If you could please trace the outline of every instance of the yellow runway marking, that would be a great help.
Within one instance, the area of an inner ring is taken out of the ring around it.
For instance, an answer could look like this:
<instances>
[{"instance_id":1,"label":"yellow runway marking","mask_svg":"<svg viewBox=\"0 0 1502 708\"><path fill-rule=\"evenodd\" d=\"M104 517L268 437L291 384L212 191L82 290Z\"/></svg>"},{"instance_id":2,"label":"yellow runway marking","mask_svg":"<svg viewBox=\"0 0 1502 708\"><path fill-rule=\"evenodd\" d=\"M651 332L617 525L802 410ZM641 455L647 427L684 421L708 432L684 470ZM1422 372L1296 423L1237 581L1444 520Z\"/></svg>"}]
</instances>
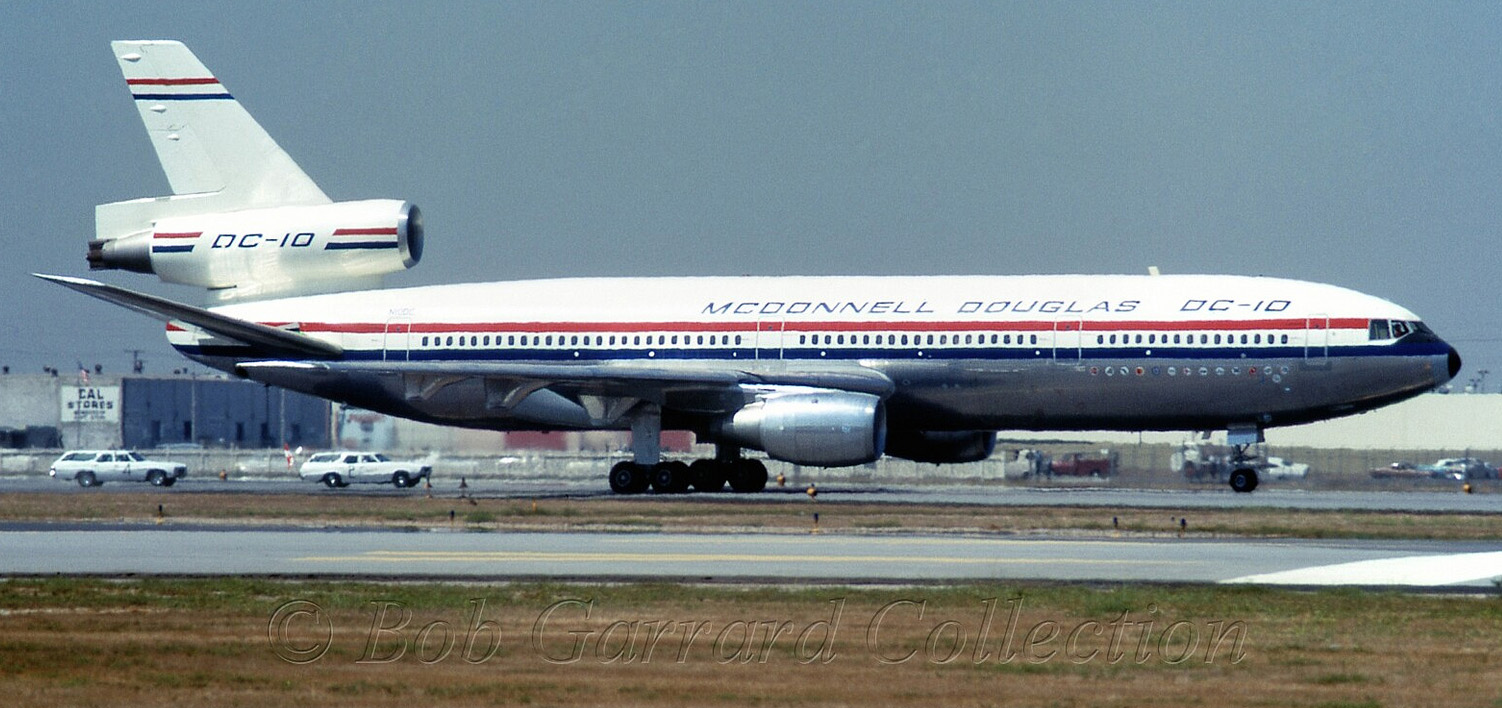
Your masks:
<instances>
[{"instance_id":1,"label":"yellow runway marking","mask_svg":"<svg viewBox=\"0 0 1502 708\"><path fill-rule=\"evenodd\" d=\"M583 563L592 562L733 562L756 563L796 562L845 563L901 563L916 564L929 563L972 565L983 564L1028 564L1051 565L1085 564L1104 565L1192 565L1193 561L1061 558L965 557L856 555L799 555L696 553L645 553L482 551L468 552L372 551L356 555L336 556L310 556L294 558L296 562L374 562L378 563L533 562Z\"/></svg>"}]
</instances>

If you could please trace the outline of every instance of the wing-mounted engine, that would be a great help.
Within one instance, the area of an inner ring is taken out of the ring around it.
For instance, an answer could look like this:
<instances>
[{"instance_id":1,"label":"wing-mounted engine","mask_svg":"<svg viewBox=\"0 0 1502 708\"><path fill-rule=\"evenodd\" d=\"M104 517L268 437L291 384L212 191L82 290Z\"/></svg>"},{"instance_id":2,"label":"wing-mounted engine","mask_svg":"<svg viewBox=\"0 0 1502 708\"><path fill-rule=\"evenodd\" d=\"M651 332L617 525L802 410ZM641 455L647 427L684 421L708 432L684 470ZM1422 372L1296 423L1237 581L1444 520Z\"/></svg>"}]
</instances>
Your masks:
<instances>
[{"instance_id":1,"label":"wing-mounted engine","mask_svg":"<svg viewBox=\"0 0 1502 708\"><path fill-rule=\"evenodd\" d=\"M877 460L884 452L886 431L885 412L880 397L871 394L830 390L804 390L767 395L741 408L719 426L718 437L752 448L763 450L773 458L797 464L830 467L858 465Z\"/></svg>"},{"instance_id":2,"label":"wing-mounted engine","mask_svg":"<svg viewBox=\"0 0 1502 708\"><path fill-rule=\"evenodd\" d=\"M91 269L118 269L155 274L164 282L207 288L221 301L324 292L379 286L381 276L410 268L422 259L423 231L419 209L411 203L394 200L370 200L310 206L290 206L161 218L154 221L150 230L111 239L99 239L89 242L88 259Z\"/></svg>"}]
</instances>

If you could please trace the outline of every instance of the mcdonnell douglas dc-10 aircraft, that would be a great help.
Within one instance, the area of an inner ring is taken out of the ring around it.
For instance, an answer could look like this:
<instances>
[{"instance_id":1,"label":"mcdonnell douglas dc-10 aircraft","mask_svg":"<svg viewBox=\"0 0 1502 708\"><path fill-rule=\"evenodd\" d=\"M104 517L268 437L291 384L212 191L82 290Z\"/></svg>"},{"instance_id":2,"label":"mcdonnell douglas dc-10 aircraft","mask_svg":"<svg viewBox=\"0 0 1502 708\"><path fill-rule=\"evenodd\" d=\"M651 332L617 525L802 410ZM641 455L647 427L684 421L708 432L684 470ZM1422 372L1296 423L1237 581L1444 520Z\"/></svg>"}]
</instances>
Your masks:
<instances>
[{"instance_id":1,"label":"mcdonnell douglas dc-10 aircraft","mask_svg":"<svg viewBox=\"0 0 1502 708\"><path fill-rule=\"evenodd\" d=\"M1262 277L1197 275L876 277L747 277L560 279L379 289L381 277L419 263L425 240L417 206L394 199L332 203L183 44L173 41L120 41L111 45L174 194L98 206L90 267L154 273L163 281L205 287L214 305L205 309L70 276L40 277L165 321L169 342L187 357L238 376L418 421L495 430L631 430L634 458L610 468L609 486L619 493L764 489L767 468L741 454L747 447L798 465L855 466L887 455L932 463L976 461L991 455L998 430L1227 430L1242 463L1229 480L1235 491L1250 492L1259 482L1245 452L1268 428L1358 413L1419 395L1455 377L1460 356L1408 310L1385 300L1330 285ZM660 459L662 429L685 429L716 445L716 456L689 464Z\"/></svg>"}]
</instances>

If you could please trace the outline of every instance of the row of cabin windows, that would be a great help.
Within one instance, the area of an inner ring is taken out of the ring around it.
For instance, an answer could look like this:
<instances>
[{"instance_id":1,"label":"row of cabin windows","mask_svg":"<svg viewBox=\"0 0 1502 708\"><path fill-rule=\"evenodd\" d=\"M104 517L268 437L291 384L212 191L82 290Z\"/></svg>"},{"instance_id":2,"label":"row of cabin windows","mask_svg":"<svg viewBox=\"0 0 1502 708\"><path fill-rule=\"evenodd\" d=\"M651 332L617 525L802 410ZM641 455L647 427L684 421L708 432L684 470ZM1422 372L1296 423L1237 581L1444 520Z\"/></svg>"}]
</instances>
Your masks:
<instances>
[{"instance_id":1,"label":"row of cabin windows","mask_svg":"<svg viewBox=\"0 0 1502 708\"><path fill-rule=\"evenodd\" d=\"M1170 344L1170 337L1167 333L1162 335L1150 334L1145 336L1141 334L1132 335L1124 334L1119 336L1121 344ZM1240 344L1263 344L1264 340L1262 333L1240 335ZM1199 337L1199 344L1223 344L1223 335L1219 334L1212 335L1201 333ZM1277 335L1268 333L1265 340L1266 344L1289 344L1288 334ZM1171 344L1194 344L1196 335L1192 334L1185 335L1173 334ZM1105 335L1097 335L1097 344L1118 344L1117 334ZM1224 335L1224 343L1235 344L1237 335Z\"/></svg>"},{"instance_id":2,"label":"row of cabin windows","mask_svg":"<svg viewBox=\"0 0 1502 708\"><path fill-rule=\"evenodd\" d=\"M499 335L493 337L489 335L451 336L444 337L424 336L421 340L421 347L438 346L468 346L473 347L508 346L555 346L555 339L558 346L659 346L680 344L680 337L683 345L736 346L742 345L743 335L731 335L673 335L613 335L609 336L601 335L508 335L503 338Z\"/></svg>"},{"instance_id":3,"label":"row of cabin windows","mask_svg":"<svg viewBox=\"0 0 1502 708\"><path fill-rule=\"evenodd\" d=\"M591 346L674 346L678 345L719 346L741 346L743 335L702 335L508 335L503 338L499 335L437 336L422 336L421 346L468 346L472 347L509 346L555 346ZM897 346L920 345L985 345L988 335L965 334L889 335L802 335L798 336L800 345L819 345L821 338L824 345L882 345ZM1171 340L1169 334L1101 335L1097 336L1097 344L1194 344L1196 334L1173 334ZM989 334L990 345L1013 345L1013 335ZM1240 343L1259 345L1264 343L1264 334L1240 334ZM1198 334L1200 344L1223 344L1223 335ZM1037 345L1037 334L1019 335L1014 338L1017 345ZM1265 339L1266 344L1289 344L1289 336L1269 333ZM1224 335L1224 343L1235 344L1237 335Z\"/></svg>"},{"instance_id":4,"label":"row of cabin windows","mask_svg":"<svg viewBox=\"0 0 1502 708\"><path fill-rule=\"evenodd\" d=\"M848 335L848 344L882 345L884 336L886 345L925 345L925 335L901 335ZM986 344L986 335L958 334L952 335L942 334L938 335L928 334L926 338L926 345L955 345ZM843 345L847 343L847 335L816 335L799 335L799 345L819 345L821 336L823 345ZM1009 334L1003 335L991 334L989 343L993 345L1000 344L1009 345L1013 344L1013 335ZM1036 334L1025 336L1018 334L1015 341L1017 345L1038 343Z\"/></svg>"}]
</instances>

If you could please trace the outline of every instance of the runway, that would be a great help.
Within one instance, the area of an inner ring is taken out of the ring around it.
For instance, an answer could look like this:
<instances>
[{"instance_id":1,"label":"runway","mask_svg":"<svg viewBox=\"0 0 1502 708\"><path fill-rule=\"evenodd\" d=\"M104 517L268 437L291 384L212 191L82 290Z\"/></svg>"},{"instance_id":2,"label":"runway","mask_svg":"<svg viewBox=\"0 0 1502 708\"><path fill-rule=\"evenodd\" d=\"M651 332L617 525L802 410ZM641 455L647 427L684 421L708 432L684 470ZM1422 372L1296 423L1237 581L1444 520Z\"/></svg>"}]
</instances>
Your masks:
<instances>
[{"instance_id":1,"label":"runway","mask_svg":"<svg viewBox=\"0 0 1502 708\"><path fill-rule=\"evenodd\" d=\"M0 532L0 575L112 575L349 577L476 580L659 580L680 582L885 583L1008 580L1455 587L1487 587L1502 574L1502 554L1495 544L1461 542L1052 539L933 536L738 534L504 533L211 529L118 525L114 527L13 525Z\"/></svg>"},{"instance_id":2,"label":"runway","mask_svg":"<svg viewBox=\"0 0 1502 708\"><path fill-rule=\"evenodd\" d=\"M1189 509L1256 508L1431 512L1502 513L1502 493L1462 494L1458 488L1441 487L1433 491L1310 491L1265 484L1252 494L1237 494L1218 484L1188 489L1136 489L1101 486L1053 486L939 484L889 485L844 482L818 485L821 502L1009 506L1036 506ZM137 483L110 483L95 489L81 489L73 484L35 475L0 477L0 492L35 492L60 494L217 493L287 494L338 496L405 496L424 493L422 489L395 490L389 485L354 485L346 489L328 490L318 484L289 478L233 477L226 481L210 477L187 477L168 491ZM468 495L478 498L512 499L583 498L614 497L603 481L552 481L479 478L466 481ZM789 494L803 496L806 487L790 485L747 496L731 493L630 497L635 499L732 500L742 503L780 502ZM433 493L457 496L459 480L444 478L433 481Z\"/></svg>"}]
</instances>

